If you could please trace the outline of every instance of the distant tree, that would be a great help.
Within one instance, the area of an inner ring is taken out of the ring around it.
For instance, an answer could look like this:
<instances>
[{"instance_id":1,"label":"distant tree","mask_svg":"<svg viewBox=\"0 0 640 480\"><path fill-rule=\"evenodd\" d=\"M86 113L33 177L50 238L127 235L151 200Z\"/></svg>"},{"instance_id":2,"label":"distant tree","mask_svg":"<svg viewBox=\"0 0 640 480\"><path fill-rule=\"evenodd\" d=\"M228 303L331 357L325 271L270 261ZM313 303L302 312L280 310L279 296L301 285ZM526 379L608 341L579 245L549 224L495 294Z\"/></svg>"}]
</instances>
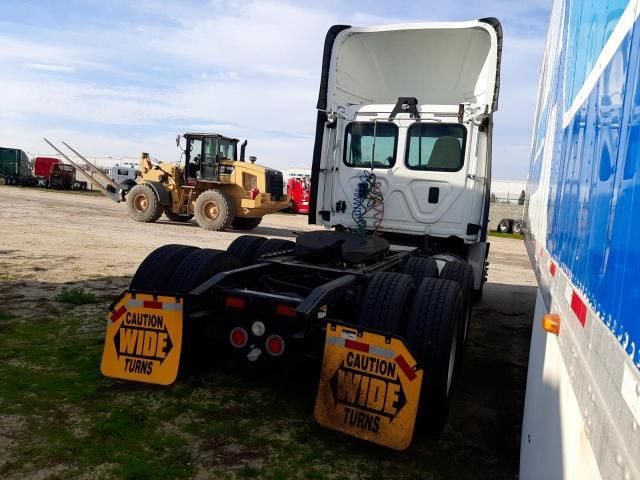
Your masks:
<instances>
[{"instance_id":1,"label":"distant tree","mask_svg":"<svg viewBox=\"0 0 640 480\"><path fill-rule=\"evenodd\" d=\"M525 201L525 192L526 191L522 190L518 200L518 205L524 205Z\"/></svg>"}]
</instances>

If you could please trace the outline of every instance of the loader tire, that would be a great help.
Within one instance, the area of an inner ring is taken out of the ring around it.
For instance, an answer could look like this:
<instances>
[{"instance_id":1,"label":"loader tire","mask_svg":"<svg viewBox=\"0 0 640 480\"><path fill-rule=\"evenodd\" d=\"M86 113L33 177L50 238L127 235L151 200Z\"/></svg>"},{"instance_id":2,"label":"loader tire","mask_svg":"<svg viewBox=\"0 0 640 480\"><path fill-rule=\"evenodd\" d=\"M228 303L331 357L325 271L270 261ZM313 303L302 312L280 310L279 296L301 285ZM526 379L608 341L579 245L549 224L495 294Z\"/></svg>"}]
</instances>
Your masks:
<instances>
[{"instance_id":1,"label":"loader tire","mask_svg":"<svg viewBox=\"0 0 640 480\"><path fill-rule=\"evenodd\" d=\"M459 330L461 346L466 343L471 318L473 299L474 275L473 268L468 264L464 262L458 262L452 261L446 263L441 272L440 278L447 280L455 281L460 287L463 300L464 311L463 320ZM459 352L462 353L463 349L461 347Z\"/></svg>"},{"instance_id":2,"label":"loader tire","mask_svg":"<svg viewBox=\"0 0 640 480\"><path fill-rule=\"evenodd\" d=\"M131 218L138 222L153 223L159 219L163 212L163 208L153 190L148 185L137 185L130 190L126 198L127 209Z\"/></svg>"},{"instance_id":3,"label":"loader tire","mask_svg":"<svg viewBox=\"0 0 640 480\"><path fill-rule=\"evenodd\" d=\"M458 284L447 280L428 278L423 280L417 290L409 318L405 338L423 366L425 373L422 384L418 416L421 424L434 433L440 432L445 424L448 413L451 389L457 364L458 330L463 312L462 296Z\"/></svg>"},{"instance_id":4,"label":"loader tire","mask_svg":"<svg viewBox=\"0 0 640 480\"><path fill-rule=\"evenodd\" d=\"M211 189L200 194L196 199L194 211L196 220L199 226L206 230L215 231L229 229L234 219L234 211L233 200L226 194L222 191L217 189Z\"/></svg>"},{"instance_id":5,"label":"loader tire","mask_svg":"<svg viewBox=\"0 0 640 480\"><path fill-rule=\"evenodd\" d=\"M403 266L401 272L412 276L416 284L419 285L424 278L439 278L439 273L437 263L432 257L425 257L411 256Z\"/></svg>"},{"instance_id":6,"label":"loader tire","mask_svg":"<svg viewBox=\"0 0 640 480\"><path fill-rule=\"evenodd\" d=\"M171 277L178 266L185 257L199 248L185 245L169 244L158 248L150 253L139 266L130 283L130 288L134 290L141 290L161 292L165 291Z\"/></svg>"},{"instance_id":7,"label":"loader tire","mask_svg":"<svg viewBox=\"0 0 640 480\"><path fill-rule=\"evenodd\" d=\"M253 258L254 263L258 261L263 255L276 252L295 248L295 243L291 241L282 239L269 239L261 244L256 251Z\"/></svg>"},{"instance_id":8,"label":"loader tire","mask_svg":"<svg viewBox=\"0 0 640 480\"><path fill-rule=\"evenodd\" d=\"M169 220L173 222L178 222L183 223L188 221L192 219L194 215L183 215L177 214L168 209L164 209L164 214L167 218Z\"/></svg>"},{"instance_id":9,"label":"loader tire","mask_svg":"<svg viewBox=\"0 0 640 480\"><path fill-rule=\"evenodd\" d=\"M251 230L257 227L261 222L263 218L253 218L241 217L237 217L233 220L232 225L234 229L243 230Z\"/></svg>"},{"instance_id":10,"label":"loader tire","mask_svg":"<svg viewBox=\"0 0 640 480\"><path fill-rule=\"evenodd\" d=\"M267 239L263 237L251 235L241 235L232 242L227 249L227 252L237 257L245 265L251 264L258 249Z\"/></svg>"},{"instance_id":11,"label":"loader tire","mask_svg":"<svg viewBox=\"0 0 640 480\"><path fill-rule=\"evenodd\" d=\"M412 277L407 274L391 272L381 272L374 274L367 287L360 307L359 324L364 327L396 334L402 333L415 291L415 283Z\"/></svg>"}]
</instances>

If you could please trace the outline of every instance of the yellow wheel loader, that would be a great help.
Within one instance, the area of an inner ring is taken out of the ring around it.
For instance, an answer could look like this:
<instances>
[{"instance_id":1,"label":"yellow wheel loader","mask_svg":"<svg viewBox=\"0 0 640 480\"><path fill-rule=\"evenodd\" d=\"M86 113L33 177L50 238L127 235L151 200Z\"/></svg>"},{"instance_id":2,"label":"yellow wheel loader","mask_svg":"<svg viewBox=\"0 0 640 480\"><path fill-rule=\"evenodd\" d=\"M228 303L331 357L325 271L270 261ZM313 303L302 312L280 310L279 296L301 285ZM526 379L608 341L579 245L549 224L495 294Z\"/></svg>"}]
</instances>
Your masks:
<instances>
[{"instance_id":1,"label":"yellow wheel loader","mask_svg":"<svg viewBox=\"0 0 640 480\"><path fill-rule=\"evenodd\" d=\"M251 162L245 162L246 141L242 143L238 157L238 139L210 133L186 133L175 140L180 147L182 139L186 141L183 166L172 163L160 163L152 160L148 153L143 153L140 161L141 183L134 186L126 193L125 201L131 218L140 222L155 222L163 213L170 221L187 221L194 217L201 227L208 230L224 230L232 227L238 229L252 229L258 226L264 215L282 210L289 206L289 200L283 193L283 176L281 172L254 163L256 157L250 157Z\"/></svg>"}]
</instances>

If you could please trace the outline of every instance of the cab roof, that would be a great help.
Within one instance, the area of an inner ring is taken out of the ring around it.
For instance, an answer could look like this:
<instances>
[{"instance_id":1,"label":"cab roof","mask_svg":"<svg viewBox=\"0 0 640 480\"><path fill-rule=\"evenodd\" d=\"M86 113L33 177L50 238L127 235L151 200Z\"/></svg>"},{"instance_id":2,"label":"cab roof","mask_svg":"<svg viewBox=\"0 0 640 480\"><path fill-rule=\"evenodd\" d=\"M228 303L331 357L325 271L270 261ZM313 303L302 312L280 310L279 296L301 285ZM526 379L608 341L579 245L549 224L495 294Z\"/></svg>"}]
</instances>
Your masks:
<instances>
[{"instance_id":1,"label":"cab roof","mask_svg":"<svg viewBox=\"0 0 640 480\"><path fill-rule=\"evenodd\" d=\"M234 142L239 142L239 139L234 138L215 133L210 133L192 132L188 132L183 135L183 136L202 137L213 137L220 138Z\"/></svg>"}]
</instances>

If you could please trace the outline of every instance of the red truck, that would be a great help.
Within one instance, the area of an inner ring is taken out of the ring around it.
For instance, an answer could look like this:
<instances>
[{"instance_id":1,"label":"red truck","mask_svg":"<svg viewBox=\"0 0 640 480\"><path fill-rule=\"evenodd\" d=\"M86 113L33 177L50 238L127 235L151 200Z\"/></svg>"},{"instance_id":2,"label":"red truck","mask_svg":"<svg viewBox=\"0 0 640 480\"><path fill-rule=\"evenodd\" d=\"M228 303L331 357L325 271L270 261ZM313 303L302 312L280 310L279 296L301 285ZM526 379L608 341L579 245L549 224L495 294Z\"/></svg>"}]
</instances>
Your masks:
<instances>
[{"instance_id":1,"label":"red truck","mask_svg":"<svg viewBox=\"0 0 640 480\"><path fill-rule=\"evenodd\" d=\"M36 157L34 161L34 175L48 188L54 188L66 190L72 189L77 190L87 190L87 182L76 180L76 170L73 166L62 163L61 159L50 157Z\"/></svg>"},{"instance_id":2,"label":"red truck","mask_svg":"<svg viewBox=\"0 0 640 480\"><path fill-rule=\"evenodd\" d=\"M288 182L288 192L291 196L291 210L295 213L304 214L308 214L309 210L310 184L310 178L306 177L302 178L290 178Z\"/></svg>"}]
</instances>

